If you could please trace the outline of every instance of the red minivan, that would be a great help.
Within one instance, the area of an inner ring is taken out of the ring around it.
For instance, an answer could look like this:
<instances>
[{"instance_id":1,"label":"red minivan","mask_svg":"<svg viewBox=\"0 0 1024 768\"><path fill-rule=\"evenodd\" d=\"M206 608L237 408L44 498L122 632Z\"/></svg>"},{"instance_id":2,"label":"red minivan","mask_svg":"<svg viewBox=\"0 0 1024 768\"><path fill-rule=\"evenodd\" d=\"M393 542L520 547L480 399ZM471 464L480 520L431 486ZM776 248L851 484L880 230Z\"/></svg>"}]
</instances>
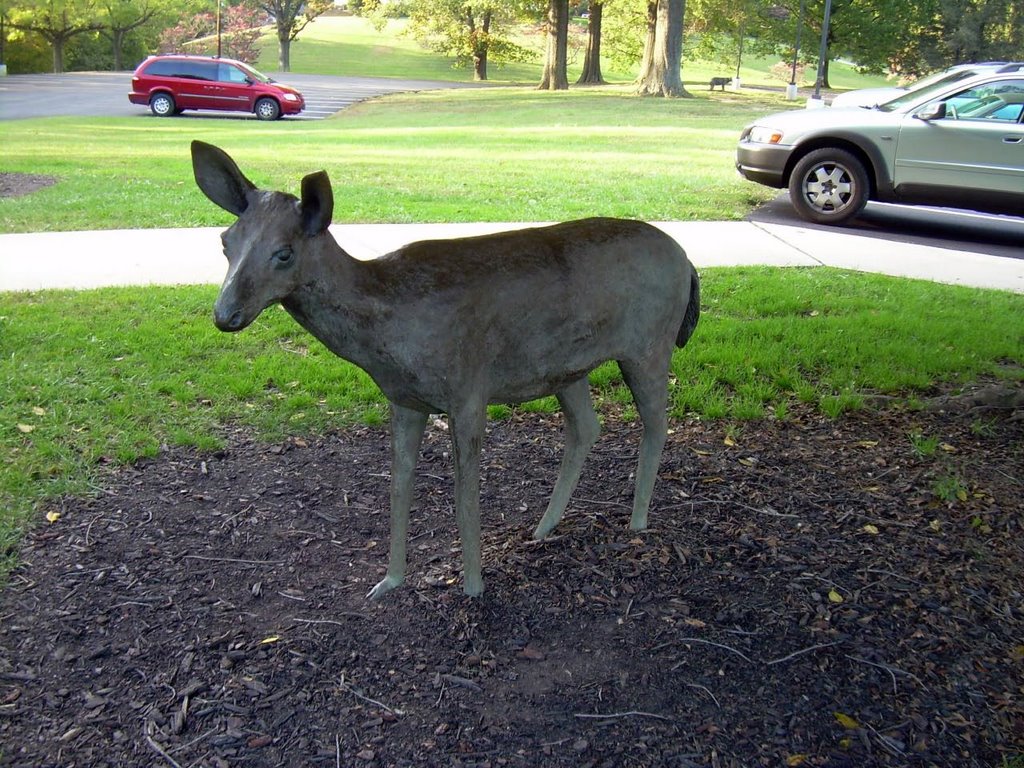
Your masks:
<instances>
[{"instance_id":1,"label":"red minivan","mask_svg":"<svg viewBox=\"0 0 1024 768\"><path fill-rule=\"evenodd\" d=\"M184 110L195 109L252 112L261 120L273 120L285 115L299 114L305 106L303 95L294 88L277 83L246 64L232 59L187 55L158 55L148 57L134 72L129 100L132 104L148 105L154 114L161 117L179 114Z\"/></svg>"}]
</instances>

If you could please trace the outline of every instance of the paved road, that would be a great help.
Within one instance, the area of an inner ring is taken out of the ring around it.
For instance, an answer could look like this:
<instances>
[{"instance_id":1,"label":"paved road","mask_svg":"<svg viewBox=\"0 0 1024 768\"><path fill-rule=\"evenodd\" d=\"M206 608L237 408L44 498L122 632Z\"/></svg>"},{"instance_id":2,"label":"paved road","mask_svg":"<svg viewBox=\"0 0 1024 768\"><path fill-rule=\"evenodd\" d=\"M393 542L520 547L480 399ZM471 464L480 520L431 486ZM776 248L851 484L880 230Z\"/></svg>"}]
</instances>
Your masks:
<instances>
[{"instance_id":1,"label":"paved road","mask_svg":"<svg viewBox=\"0 0 1024 768\"><path fill-rule=\"evenodd\" d=\"M0 78L0 120L58 116L137 116L155 119L147 108L130 104L127 97L131 87L131 72L90 72L84 73L17 75ZM302 114L292 119L318 119L326 117L355 102L394 92L480 86L469 83L316 75L283 74L277 79L299 89L307 99L307 108ZM189 112L185 116L194 118L241 119L256 119L243 113Z\"/></svg>"},{"instance_id":2,"label":"paved road","mask_svg":"<svg viewBox=\"0 0 1024 768\"><path fill-rule=\"evenodd\" d=\"M865 211L846 226L840 228L814 224L801 219L790 204L787 193L783 192L771 202L753 212L747 219L753 222L797 226L812 230L827 231L838 231L878 240L883 248L886 241L921 245L1019 259L1024 259L1024 218L988 215L949 209L917 207L877 203L869 203Z\"/></svg>"}]
</instances>

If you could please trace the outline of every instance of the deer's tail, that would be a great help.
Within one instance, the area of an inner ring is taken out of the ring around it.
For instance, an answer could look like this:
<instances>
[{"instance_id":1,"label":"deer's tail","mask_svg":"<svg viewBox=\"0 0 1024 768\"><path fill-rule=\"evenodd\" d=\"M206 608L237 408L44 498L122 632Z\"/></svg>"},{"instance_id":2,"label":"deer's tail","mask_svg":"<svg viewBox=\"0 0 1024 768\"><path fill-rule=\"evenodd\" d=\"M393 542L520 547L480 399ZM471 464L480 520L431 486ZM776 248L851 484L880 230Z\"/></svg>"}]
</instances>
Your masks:
<instances>
[{"instance_id":1,"label":"deer's tail","mask_svg":"<svg viewBox=\"0 0 1024 768\"><path fill-rule=\"evenodd\" d=\"M685 346L697 325L700 314L700 285L697 271L691 268L690 294L684 317L676 338L676 346L681 348Z\"/></svg>"}]
</instances>

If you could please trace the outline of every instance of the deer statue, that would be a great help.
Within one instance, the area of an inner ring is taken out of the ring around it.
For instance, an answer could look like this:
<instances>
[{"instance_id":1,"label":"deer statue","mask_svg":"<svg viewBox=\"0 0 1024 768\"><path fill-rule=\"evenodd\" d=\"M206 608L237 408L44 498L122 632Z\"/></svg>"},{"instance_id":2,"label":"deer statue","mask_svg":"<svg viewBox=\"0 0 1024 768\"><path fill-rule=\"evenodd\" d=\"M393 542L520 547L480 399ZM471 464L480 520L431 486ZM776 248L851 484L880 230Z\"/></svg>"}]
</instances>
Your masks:
<instances>
[{"instance_id":1,"label":"deer statue","mask_svg":"<svg viewBox=\"0 0 1024 768\"><path fill-rule=\"evenodd\" d=\"M589 393L588 373L607 360L617 361L643 424L630 528L644 529L667 429L668 378L673 350L686 344L699 318L699 280L683 249L661 230L640 221L596 218L482 236L412 243L374 260L358 261L345 252L328 231L333 211L333 191L323 170L303 177L300 196L257 189L223 150L195 140L191 147L195 180L208 199L238 218L221 236L229 267L214 308L214 322L221 331L241 332L268 306L277 303L333 353L367 371L389 400L392 451L390 553L386 575L367 595L377 600L403 582L406 566L407 533L417 456L429 413L447 413L453 447L456 522L461 540L465 594L475 596L482 592L479 494L480 457L488 404L523 402L553 394L564 412L565 449L552 497L533 535L543 539L560 521L600 427Z\"/></svg>"}]
</instances>

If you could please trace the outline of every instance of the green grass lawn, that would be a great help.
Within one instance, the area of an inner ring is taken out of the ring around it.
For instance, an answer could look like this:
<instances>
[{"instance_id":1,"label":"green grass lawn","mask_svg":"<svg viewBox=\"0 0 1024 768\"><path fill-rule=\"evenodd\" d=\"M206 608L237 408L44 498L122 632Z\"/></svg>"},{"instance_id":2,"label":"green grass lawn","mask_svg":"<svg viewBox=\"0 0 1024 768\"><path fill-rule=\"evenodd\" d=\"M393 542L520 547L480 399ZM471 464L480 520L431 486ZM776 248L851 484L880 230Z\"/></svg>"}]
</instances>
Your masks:
<instances>
[{"instance_id":1,"label":"green grass lawn","mask_svg":"<svg viewBox=\"0 0 1024 768\"><path fill-rule=\"evenodd\" d=\"M339 222L558 221L594 214L658 220L736 220L774 192L741 179L733 168L736 139L743 124L778 106L773 97L721 94L678 100L636 98L623 88L582 89L555 94L509 87L398 94L353 107L328 120L263 122L201 117L157 118L145 113L129 118L57 118L6 122L1 170L56 175L61 183L28 196L0 199L0 232L212 225L228 222L229 217L208 203L193 183L188 143L197 138L224 147L259 186L296 191L302 175L324 168L336 187L335 220Z\"/></svg>"},{"instance_id":2,"label":"green grass lawn","mask_svg":"<svg viewBox=\"0 0 1024 768\"><path fill-rule=\"evenodd\" d=\"M365 373L333 356L277 307L266 311L250 330L234 335L221 334L212 325L213 286L6 294L0 314L0 552L12 558L20 532L46 500L62 494L88 492L102 467L156 454L164 443L216 449L227 425L247 425L267 436L318 433L356 422L384 423L387 405ZM712 419L786 418L796 405L804 402L836 417L871 392L911 395L941 381L966 382L995 371L999 361L1024 361L1024 296L996 292L822 269L707 269L702 276L702 319L689 347L676 352L671 383L672 418L696 415ZM591 375L600 406L632 417L631 400L613 363ZM527 410L553 410L556 403L550 398L526 405ZM495 406L494 417L509 412Z\"/></svg>"}]
</instances>

